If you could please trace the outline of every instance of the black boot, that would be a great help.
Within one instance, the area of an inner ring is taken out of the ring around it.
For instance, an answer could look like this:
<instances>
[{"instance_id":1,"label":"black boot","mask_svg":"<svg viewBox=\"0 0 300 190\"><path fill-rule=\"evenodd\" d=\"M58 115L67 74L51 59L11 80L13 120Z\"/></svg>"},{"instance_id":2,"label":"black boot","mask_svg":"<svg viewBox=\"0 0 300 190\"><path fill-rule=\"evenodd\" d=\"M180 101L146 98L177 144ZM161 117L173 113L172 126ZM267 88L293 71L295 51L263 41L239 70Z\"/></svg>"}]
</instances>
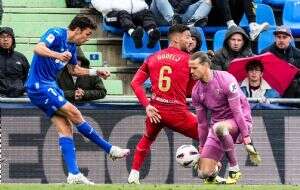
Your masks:
<instances>
[{"instance_id":1,"label":"black boot","mask_svg":"<svg viewBox=\"0 0 300 190\"><path fill-rule=\"evenodd\" d=\"M132 32L131 36L134 42L136 48L141 48L143 46L143 42L142 41L144 32L142 27L138 26L140 27L138 27Z\"/></svg>"},{"instance_id":2,"label":"black boot","mask_svg":"<svg viewBox=\"0 0 300 190\"><path fill-rule=\"evenodd\" d=\"M153 29L149 34L149 40L147 46L149 48L153 48L157 42L158 40L159 42L160 36L160 31L157 29Z\"/></svg>"}]
</instances>

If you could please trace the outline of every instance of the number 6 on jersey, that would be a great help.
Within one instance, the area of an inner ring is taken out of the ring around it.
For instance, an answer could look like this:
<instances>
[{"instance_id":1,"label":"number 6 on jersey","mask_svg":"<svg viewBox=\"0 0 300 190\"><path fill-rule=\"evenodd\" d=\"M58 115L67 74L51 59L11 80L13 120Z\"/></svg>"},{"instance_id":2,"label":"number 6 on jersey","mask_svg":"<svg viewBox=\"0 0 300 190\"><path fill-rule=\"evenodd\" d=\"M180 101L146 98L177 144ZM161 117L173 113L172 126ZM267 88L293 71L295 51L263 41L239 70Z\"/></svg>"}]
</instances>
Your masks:
<instances>
[{"instance_id":1,"label":"number 6 on jersey","mask_svg":"<svg viewBox=\"0 0 300 190\"><path fill-rule=\"evenodd\" d=\"M160 70L158 86L159 90L162 90L160 91L166 92L170 89L171 85L171 79L168 75L167 77L166 74L171 74L172 72L172 68L169 66L162 66Z\"/></svg>"}]
</instances>

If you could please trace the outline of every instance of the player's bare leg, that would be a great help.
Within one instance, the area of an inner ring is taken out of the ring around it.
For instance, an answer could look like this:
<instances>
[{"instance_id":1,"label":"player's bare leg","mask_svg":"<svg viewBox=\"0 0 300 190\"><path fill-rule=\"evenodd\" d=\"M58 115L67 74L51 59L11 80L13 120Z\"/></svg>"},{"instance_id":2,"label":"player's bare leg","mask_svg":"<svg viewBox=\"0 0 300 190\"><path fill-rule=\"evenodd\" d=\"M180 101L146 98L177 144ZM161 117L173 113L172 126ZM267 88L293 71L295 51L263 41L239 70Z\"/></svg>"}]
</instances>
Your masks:
<instances>
[{"instance_id":1,"label":"player's bare leg","mask_svg":"<svg viewBox=\"0 0 300 190\"><path fill-rule=\"evenodd\" d=\"M236 155L233 138L232 138L231 134L239 133L238 132L238 128L233 126L228 120L220 122L214 124L213 128L214 132L221 142L222 145L229 162L229 176L227 180L227 184L236 184L239 179L240 179L242 174L241 174L237 161Z\"/></svg>"}]
</instances>

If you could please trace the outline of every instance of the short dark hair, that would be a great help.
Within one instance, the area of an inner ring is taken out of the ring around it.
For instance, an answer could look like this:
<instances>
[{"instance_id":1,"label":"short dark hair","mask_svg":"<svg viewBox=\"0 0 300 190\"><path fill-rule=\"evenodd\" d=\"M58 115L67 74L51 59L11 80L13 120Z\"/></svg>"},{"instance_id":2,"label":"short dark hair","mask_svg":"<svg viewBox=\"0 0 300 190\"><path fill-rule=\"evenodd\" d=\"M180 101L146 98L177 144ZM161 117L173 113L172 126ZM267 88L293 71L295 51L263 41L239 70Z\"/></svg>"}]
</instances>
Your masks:
<instances>
[{"instance_id":1,"label":"short dark hair","mask_svg":"<svg viewBox=\"0 0 300 190\"><path fill-rule=\"evenodd\" d=\"M73 18L73 19L69 25L68 27L70 30L74 30L78 27L82 30L86 29L87 28L91 28L89 29L95 30L97 27L96 23L89 17L85 15L77 15L77 16Z\"/></svg>"},{"instance_id":2,"label":"short dark hair","mask_svg":"<svg viewBox=\"0 0 300 190\"><path fill-rule=\"evenodd\" d=\"M247 73L249 71L255 70L256 68L260 68L261 72L263 72L264 68L263 63L262 65L261 61L257 60L254 60L250 61L248 64L247 62L246 69Z\"/></svg>"},{"instance_id":3,"label":"short dark hair","mask_svg":"<svg viewBox=\"0 0 300 190\"><path fill-rule=\"evenodd\" d=\"M181 24L177 24L175 25L174 25L169 28L168 37L169 37L174 34L177 33L182 33L186 31L190 31L190 28L188 26Z\"/></svg>"},{"instance_id":4,"label":"short dark hair","mask_svg":"<svg viewBox=\"0 0 300 190\"><path fill-rule=\"evenodd\" d=\"M203 63L208 63L210 67L212 65L212 61L211 60L206 53L199 51L194 53L193 53L190 58L191 60L195 60L198 59L200 64L203 65L205 64Z\"/></svg>"}]
</instances>

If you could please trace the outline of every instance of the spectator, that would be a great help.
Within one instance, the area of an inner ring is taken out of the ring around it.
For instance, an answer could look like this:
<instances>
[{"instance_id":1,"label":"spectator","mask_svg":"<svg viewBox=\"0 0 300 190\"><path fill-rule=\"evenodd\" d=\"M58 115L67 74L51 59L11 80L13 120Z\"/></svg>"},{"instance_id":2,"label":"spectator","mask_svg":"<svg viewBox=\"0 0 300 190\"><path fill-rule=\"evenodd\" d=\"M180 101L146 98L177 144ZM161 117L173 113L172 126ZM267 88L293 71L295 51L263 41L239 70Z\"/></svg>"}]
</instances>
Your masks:
<instances>
[{"instance_id":1,"label":"spectator","mask_svg":"<svg viewBox=\"0 0 300 190\"><path fill-rule=\"evenodd\" d=\"M201 35L199 31L194 27L190 27L190 31L192 39L192 41L189 46L188 48L188 52L191 54L196 52L199 51L202 44Z\"/></svg>"},{"instance_id":2,"label":"spectator","mask_svg":"<svg viewBox=\"0 0 300 190\"><path fill-rule=\"evenodd\" d=\"M67 100L73 103L76 102L89 101L94 100L101 99L105 97L107 92L102 81L100 77L94 76L83 76L79 77L73 76L69 73L68 67L64 67L63 71L60 74L58 78L58 82L59 86L63 89L65 96ZM89 60L83 57L77 57L77 65L81 66L81 67L89 69L89 64L90 66Z\"/></svg>"},{"instance_id":3,"label":"spectator","mask_svg":"<svg viewBox=\"0 0 300 190\"><path fill-rule=\"evenodd\" d=\"M247 18L249 22L250 34L249 32L250 38L251 40L255 40L261 32L262 31L268 28L269 24L265 22L265 23L260 24L256 23L256 18L255 9L253 5L253 0L213 0L212 2L213 8L208 18L209 18L209 25L222 25L226 23L229 29L232 26L237 26L240 21L245 13Z\"/></svg>"},{"instance_id":4,"label":"spectator","mask_svg":"<svg viewBox=\"0 0 300 190\"><path fill-rule=\"evenodd\" d=\"M14 33L12 28L8 27L0 27L0 94L9 97L18 97L23 96L25 91L24 86L28 73L29 65L28 61L25 56L21 53L13 50L16 47Z\"/></svg>"},{"instance_id":5,"label":"spectator","mask_svg":"<svg viewBox=\"0 0 300 190\"><path fill-rule=\"evenodd\" d=\"M142 39L144 34L143 27L149 35L149 40L147 46L149 48L153 48L157 42L160 38L160 33L155 22L154 17L152 13L148 8L147 3L143 0L111 0L108 4L106 0L92 0L93 7L103 14L104 17L107 24L122 28L125 31L132 37L136 48L141 48L143 45Z\"/></svg>"},{"instance_id":6,"label":"spectator","mask_svg":"<svg viewBox=\"0 0 300 190\"><path fill-rule=\"evenodd\" d=\"M286 60L286 61L300 69L300 49L296 48L291 45L291 41L293 37L290 29L286 26L278 26L274 32L275 38L275 42L270 46L266 48L262 51L262 53L269 52L273 53L273 54L282 59ZM288 98L300 98L300 75L298 74L284 94L283 97Z\"/></svg>"},{"instance_id":7,"label":"spectator","mask_svg":"<svg viewBox=\"0 0 300 190\"><path fill-rule=\"evenodd\" d=\"M154 14L156 16L156 20L159 25L171 25L183 23L183 24L187 24L189 26L202 26L206 25L207 17L210 11L212 6L211 4L211 0L153 0L150 9Z\"/></svg>"},{"instance_id":8,"label":"spectator","mask_svg":"<svg viewBox=\"0 0 300 190\"><path fill-rule=\"evenodd\" d=\"M270 85L262 78L264 69L263 64L259 61L255 60L250 62L246 65L247 77L242 81L241 88L246 96L248 97L259 98L264 98L262 97L269 98L279 98L280 96L278 92L274 89L272 89Z\"/></svg>"},{"instance_id":9,"label":"spectator","mask_svg":"<svg viewBox=\"0 0 300 190\"><path fill-rule=\"evenodd\" d=\"M228 67L229 64L233 59L238 58L248 57L253 55L251 48L251 43L248 36L242 28L233 26L235 27L233 27L229 28L225 36L223 47L215 53L215 55L212 59L213 64L213 68L216 70L222 70L226 71Z\"/></svg>"}]
</instances>

